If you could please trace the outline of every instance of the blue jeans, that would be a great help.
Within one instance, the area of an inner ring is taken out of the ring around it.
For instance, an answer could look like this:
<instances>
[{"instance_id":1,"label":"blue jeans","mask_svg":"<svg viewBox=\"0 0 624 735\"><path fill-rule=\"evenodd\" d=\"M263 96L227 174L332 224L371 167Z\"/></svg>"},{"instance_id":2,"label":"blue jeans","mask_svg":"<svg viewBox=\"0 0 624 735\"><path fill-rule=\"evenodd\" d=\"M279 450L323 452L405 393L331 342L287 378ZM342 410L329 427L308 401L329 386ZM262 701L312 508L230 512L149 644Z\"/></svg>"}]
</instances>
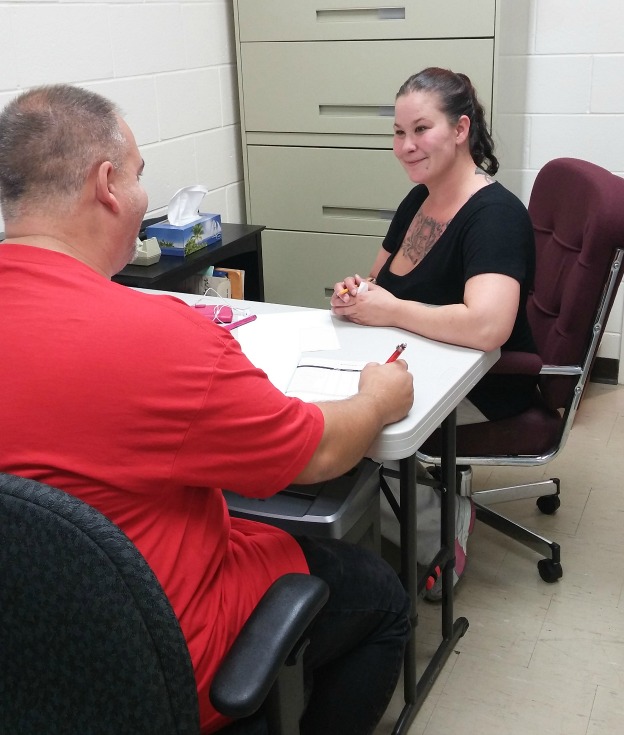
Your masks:
<instances>
[{"instance_id":1,"label":"blue jeans","mask_svg":"<svg viewBox=\"0 0 624 735\"><path fill-rule=\"evenodd\" d=\"M377 554L345 542L307 537L295 537L303 551L312 574L325 580L330 588L329 600L309 629L310 643L304 654L304 670L307 684L311 684L311 693L301 724L301 735L370 735L382 717L395 690L402 665L405 647L410 636L409 599L394 570ZM229 734L261 735L266 732L266 723L253 719L232 724L222 732Z\"/></svg>"}]
</instances>

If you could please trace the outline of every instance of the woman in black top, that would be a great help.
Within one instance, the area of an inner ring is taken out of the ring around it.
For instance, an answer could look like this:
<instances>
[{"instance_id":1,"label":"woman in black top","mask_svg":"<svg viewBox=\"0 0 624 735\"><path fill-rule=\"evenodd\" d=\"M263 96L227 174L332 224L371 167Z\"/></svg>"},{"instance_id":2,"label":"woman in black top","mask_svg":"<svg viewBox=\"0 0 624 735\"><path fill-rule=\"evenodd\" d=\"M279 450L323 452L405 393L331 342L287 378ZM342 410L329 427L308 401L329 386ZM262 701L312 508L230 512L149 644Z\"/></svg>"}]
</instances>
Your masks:
<instances>
[{"instance_id":1,"label":"woman in black top","mask_svg":"<svg viewBox=\"0 0 624 735\"><path fill-rule=\"evenodd\" d=\"M534 352L535 348L526 314L526 300L533 283L535 260L533 229L526 209L517 197L491 178L499 168L482 106L468 77L445 69L429 68L409 78L401 87L395 101L394 152L415 186L400 204L370 272L369 289L357 294L361 276L349 276L336 285L331 302L334 313L361 324L399 327L437 340L487 351L494 349ZM472 423L503 418L522 412L530 403L536 380L533 376L486 375L458 407L458 423ZM470 503L461 497L458 506L456 557L456 577L464 571L466 541L474 516ZM428 514L419 509L419 561L428 564L438 548L439 517L432 547L421 553L421 545L426 544L421 522ZM438 512L439 502L436 496L431 518ZM419 504L426 491L418 489Z\"/></svg>"}]
</instances>

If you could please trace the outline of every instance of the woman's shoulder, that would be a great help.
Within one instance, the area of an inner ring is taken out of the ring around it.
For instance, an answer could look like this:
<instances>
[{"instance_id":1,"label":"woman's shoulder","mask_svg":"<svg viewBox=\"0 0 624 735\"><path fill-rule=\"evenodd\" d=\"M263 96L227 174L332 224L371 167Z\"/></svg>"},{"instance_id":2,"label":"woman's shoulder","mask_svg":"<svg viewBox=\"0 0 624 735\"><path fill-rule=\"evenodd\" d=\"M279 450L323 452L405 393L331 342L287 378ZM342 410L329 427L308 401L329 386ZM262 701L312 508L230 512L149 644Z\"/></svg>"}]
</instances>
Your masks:
<instances>
[{"instance_id":1,"label":"woman's shoulder","mask_svg":"<svg viewBox=\"0 0 624 735\"><path fill-rule=\"evenodd\" d=\"M522 201L512 192L496 180L480 189L472 199L479 204L489 204L496 203L505 204L512 207L521 209L526 211L526 208Z\"/></svg>"},{"instance_id":2,"label":"woman's shoulder","mask_svg":"<svg viewBox=\"0 0 624 735\"><path fill-rule=\"evenodd\" d=\"M524 204L516 195L506 188L497 180L478 191L469 199L464 208L465 222L475 221L475 217L479 220L485 217L489 220L498 219L526 224L526 226L531 226L528 211Z\"/></svg>"},{"instance_id":3,"label":"woman's shoulder","mask_svg":"<svg viewBox=\"0 0 624 735\"><path fill-rule=\"evenodd\" d=\"M386 235L382 244L385 250L392 252L403 239L407 230L417 211L419 210L428 194L427 188L421 184L416 184L407 194L399 204L393 216Z\"/></svg>"},{"instance_id":4,"label":"woman's shoulder","mask_svg":"<svg viewBox=\"0 0 624 735\"><path fill-rule=\"evenodd\" d=\"M416 184L407 194L401 202L400 207L405 207L414 206L419 207L428 195L428 188L423 184Z\"/></svg>"},{"instance_id":5,"label":"woman's shoulder","mask_svg":"<svg viewBox=\"0 0 624 735\"><path fill-rule=\"evenodd\" d=\"M401 220L407 218L411 221L411 220L415 214L420 208L428 195L428 190L426 186L422 184L416 184L406 195L397 208L396 213L396 217Z\"/></svg>"}]
</instances>

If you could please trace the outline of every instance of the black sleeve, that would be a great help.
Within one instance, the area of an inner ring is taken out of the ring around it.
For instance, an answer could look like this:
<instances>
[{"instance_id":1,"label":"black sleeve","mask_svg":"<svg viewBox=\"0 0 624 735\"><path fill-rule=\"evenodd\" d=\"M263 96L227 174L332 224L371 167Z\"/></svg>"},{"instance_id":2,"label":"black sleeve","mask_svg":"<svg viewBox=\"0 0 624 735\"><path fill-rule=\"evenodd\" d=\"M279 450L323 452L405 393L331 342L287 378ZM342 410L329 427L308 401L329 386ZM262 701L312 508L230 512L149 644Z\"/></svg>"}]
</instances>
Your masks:
<instances>
[{"instance_id":1,"label":"black sleeve","mask_svg":"<svg viewBox=\"0 0 624 735\"><path fill-rule=\"evenodd\" d=\"M531 285L534 271L534 236L532 226L527 212L521 202L509 201L488 203L481 207L469 218L464 231L464 282L473 276L485 273L499 273L514 278L524 287Z\"/></svg>"}]
</instances>

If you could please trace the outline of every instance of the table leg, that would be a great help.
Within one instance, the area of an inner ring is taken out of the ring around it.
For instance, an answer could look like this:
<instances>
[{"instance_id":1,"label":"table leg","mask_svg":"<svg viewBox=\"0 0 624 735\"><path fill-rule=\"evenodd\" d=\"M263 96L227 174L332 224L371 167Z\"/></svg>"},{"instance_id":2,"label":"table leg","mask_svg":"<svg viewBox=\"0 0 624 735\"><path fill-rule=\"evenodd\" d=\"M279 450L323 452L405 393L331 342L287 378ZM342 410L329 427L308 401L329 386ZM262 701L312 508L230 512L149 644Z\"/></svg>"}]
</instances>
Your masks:
<instances>
[{"instance_id":1,"label":"table leg","mask_svg":"<svg viewBox=\"0 0 624 735\"><path fill-rule=\"evenodd\" d=\"M453 622L453 582L455 526L456 458L456 416L454 410L442 424L442 469L443 489L441 516L441 558L444 564L442 574L443 593L441 611L442 641L419 680L416 668L418 578L416 556L417 523L415 490L416 484L416 456L400 460L400 492L401 514L400 524L401 542L401 569L403 582L411 598L411 610L412 634L406 650L404 668L404 693L405 705L393 731L393 735L405 734L412 723L455 645L468 629L468 620L462 617Z\"/></svg>"},{"instance_id":2,"label":"table leg","mask_svg":"<svg viewBox=\"0 0 624 735\"><path fill-rule=\"evenodd\" d=\"M404 671L404 685L405 703L414 702L417 686L416 657L416 631L418 619L417 610L417 599L418 577L416 558L416 542L417 538L415 489L417 478L417 464L415 454L405 459L400 460L400 503L401 513L400 524L401 556L401 572L403 583L410 596L410 619L412 627L412 634L406 648Z\"/></svg>"}]
</instances>

